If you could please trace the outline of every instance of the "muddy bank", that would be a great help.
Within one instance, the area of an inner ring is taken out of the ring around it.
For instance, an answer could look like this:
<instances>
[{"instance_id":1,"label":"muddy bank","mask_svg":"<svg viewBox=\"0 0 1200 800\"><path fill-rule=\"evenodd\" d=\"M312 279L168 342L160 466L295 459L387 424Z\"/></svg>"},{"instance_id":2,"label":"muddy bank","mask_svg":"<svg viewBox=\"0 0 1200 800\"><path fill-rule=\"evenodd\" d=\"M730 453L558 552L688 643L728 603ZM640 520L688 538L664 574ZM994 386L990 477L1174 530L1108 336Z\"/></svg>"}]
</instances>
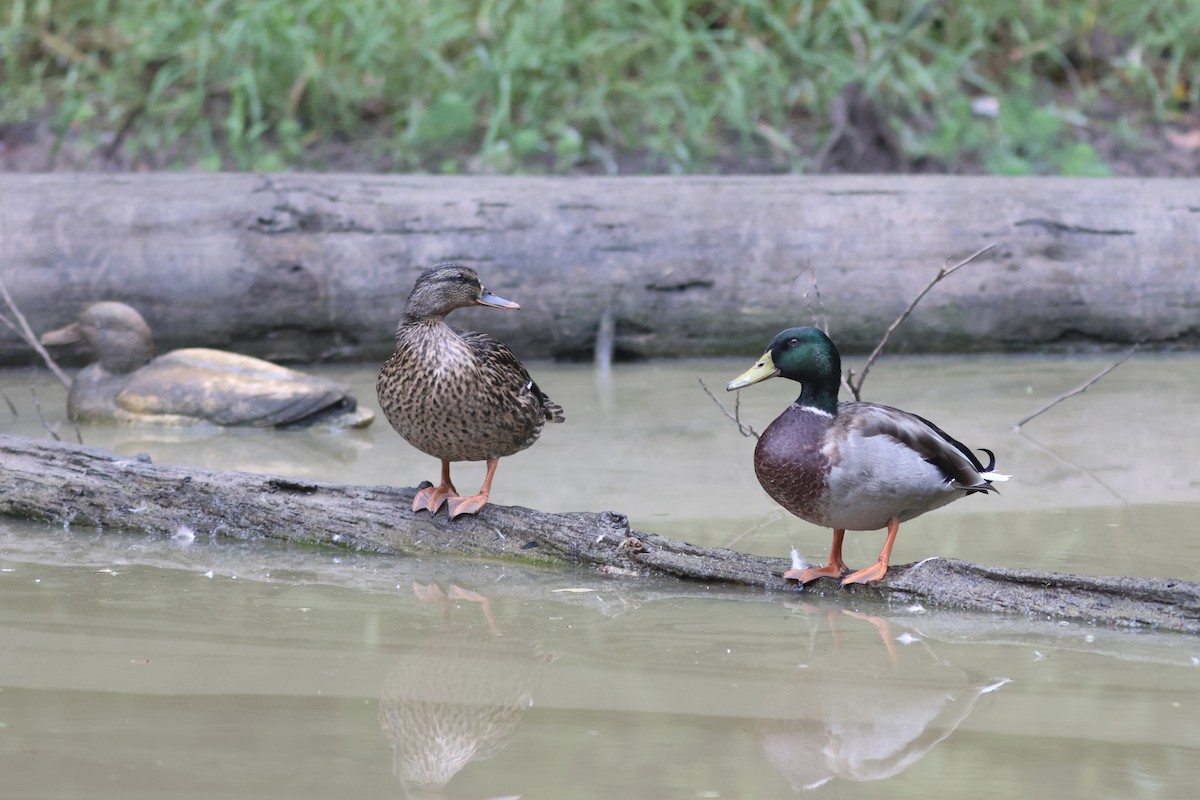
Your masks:
<instances>
[{"instance_id":1,"label":"muddy bank","mask_svg":"<svg viewBox=\"0 0 1200 800\"><path fill-rule=\"evenodd\" d=\"M0 274L37 332L59 326L94 299L120 299L140 309L156 331L160 352L179 346L216 346L287 362L378 360L390 352L393 330L415 276L424 265L453 258L476 266L491 289L522 304L520 313L473 310L455 315L458 326L485 328L504 339L524 358L590 359L599 330L611 328L616 358L755 354L781 326L809 322L822 308L843 351L867 350L941 265L995 242L995 250L939 285L892 340L891 352L1010 351L1104 347L1145 339L1149 347L1195 347L1200 341L1200 206L1194 180L912 176L563 178L204 174L0 174L0 226L6 246ZM0 329L0 366L32 362L31 353L8 329ZM820 304L811 295L813 273L820 285Z\"/></svg>"}]
</instances>

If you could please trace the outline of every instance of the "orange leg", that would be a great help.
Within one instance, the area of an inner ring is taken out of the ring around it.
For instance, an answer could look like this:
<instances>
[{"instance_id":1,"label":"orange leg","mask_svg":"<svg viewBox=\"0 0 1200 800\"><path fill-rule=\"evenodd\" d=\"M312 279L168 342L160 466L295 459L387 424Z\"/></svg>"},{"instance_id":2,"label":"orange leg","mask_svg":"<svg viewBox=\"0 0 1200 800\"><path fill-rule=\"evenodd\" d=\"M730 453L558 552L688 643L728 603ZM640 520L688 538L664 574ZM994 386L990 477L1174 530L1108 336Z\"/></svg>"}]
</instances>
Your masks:
<instances>
[{"instance_id":1,"label":"orange leg","mask_svg":"<svg viewBox=\"0 0 1200 800\"><path fill-rule=\"evenodd\" d=\"M833 538L828 562L824 567L800 570L792 569L784 573L783 578L797 580L803 585L825 575L838 578L848 572L848 568L842 557L842 547L845 529L834 529Z\"/></svg>"},{"instance_id":2,"label":"orange leg","mask_svg":"<svg viewBox=\"0 0 1200 800\"><path fill-rule=\"evenodd\" d=\"M483 485L477 495L464 497L451 497L448 501L448 512L451 519L463 514L473 514L477 512L487 503L491 485L498 462L498 458L487 458L487 472Z\"/></svg>"},{"instance_id":3,"label":"orange leg","mask_svg":"<svg viewBox=\"0 0 1200 800\"><path fill-rule=\"evenodd\" d=\"M457 491L450 480L450 461L442 460L441 484L437 486L432 486L419 490L415 495L412 507L413 513L423 509L434 513L450 498L457 497Z\"/></svg>"},{"instance_id":4,"label":"orange leg","mask_svg":"<svg viewBox=\"0 0 1200 800\"><path fill-rule=\"evenodd\" d=\"M875 564L846 576L842 581L843 586L851 584L875 582L883 578L887 571L891 553L899 527L899 519L889 519L887 528L888 532L887 538L876 563Z\"/></svg>"}]
</instances>

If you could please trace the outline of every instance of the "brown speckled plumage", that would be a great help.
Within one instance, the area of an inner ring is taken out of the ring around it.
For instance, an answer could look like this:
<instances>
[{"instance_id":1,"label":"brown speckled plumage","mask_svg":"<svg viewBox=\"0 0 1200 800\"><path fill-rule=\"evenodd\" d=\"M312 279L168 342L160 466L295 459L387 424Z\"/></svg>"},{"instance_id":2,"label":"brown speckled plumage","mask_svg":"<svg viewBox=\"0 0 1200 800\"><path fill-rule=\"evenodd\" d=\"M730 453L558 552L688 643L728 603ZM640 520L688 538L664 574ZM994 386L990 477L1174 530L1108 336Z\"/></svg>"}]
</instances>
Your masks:
<instances>
[{"instance_id":1,"label":"brown speckled plumage","mask_svg":"<svg viewBox=\"0 0 1200 800\"><path fill-rule=\"evenodd\" d=\"M516 453L534 444L547 422L564 422L563 409L544 394L509 348L485 333L456 331L445 323L444 316L457 308L480 304L508 308L518 307L485 291L474 270L458 264L440 264L424 272L416 282L396 333L397 349L378 374L377 391L381 409L395 430L417 449L444 461L444 475L448 475L448 462L493 460Z\"/></svg>"}]
</instances>

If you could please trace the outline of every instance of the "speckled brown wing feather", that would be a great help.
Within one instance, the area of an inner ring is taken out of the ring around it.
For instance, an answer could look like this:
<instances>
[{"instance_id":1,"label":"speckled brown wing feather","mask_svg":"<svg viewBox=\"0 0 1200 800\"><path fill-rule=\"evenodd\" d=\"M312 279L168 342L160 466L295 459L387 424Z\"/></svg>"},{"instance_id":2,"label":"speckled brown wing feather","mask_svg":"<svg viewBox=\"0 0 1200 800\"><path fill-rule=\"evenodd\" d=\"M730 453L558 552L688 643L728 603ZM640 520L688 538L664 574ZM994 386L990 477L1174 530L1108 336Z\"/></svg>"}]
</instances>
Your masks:
<instances>
[{"instance_id":1,"label":"speckled brown wing feather","mask_svg":"<svg viewBox=\"0 0 1200 800\"><path fill-rule=\"evenodd\" d=\"M532 379L525 367L509 348L486 333L476 332L466 332L459 334L479 360L484 384L494 390L499 398L510 398L520 410L517 415L524 417L531 414L539 420L538 431L544 422L565 422L564 410L549 398Z\"/></svg>"}]
</instances>

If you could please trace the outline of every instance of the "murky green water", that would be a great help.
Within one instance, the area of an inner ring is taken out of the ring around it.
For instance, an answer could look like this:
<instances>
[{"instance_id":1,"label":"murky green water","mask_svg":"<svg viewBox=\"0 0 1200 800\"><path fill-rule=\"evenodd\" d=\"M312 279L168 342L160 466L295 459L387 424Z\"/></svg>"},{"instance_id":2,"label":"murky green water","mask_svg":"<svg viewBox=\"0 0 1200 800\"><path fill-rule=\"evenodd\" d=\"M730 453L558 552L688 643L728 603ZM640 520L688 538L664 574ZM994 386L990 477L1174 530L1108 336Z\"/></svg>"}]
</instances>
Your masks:
<instances>
[{"instance_id":1,"label":"murky green water","mask_svg":"<svg viewBox=\"0 0 1200 800\"><path fill-rule=\"evenodd\" d=\"M388 559L267 543L159 539L0 522L0 796L15 798L211 796L290 797L609 798L931 797L1186 797L1200 781L1200 639L805 597L455 560ZM1200 461L1193 413L1200 358L1138 356L1092 388L1014 434L1012 422L1099 370L1107 359L889 359L875 367L867 396L920 412L970 444L996 450L999 470L1015 474L998 498L973 496L903 526L894 556L897 564L940 554L993 564L1087 573L1200 578ZM828 534L777 511L752 477L752 440L740 436L697 386L698 375L725 401L723 383L746 364L726 361L621 366L605 382L583 367L535 366L538 382L567 409L568 424L549 428L535 448L500 463L493 499L554 510L609 508L629 513L635 528L782 557L792 546L814 561L826 554ZM413 485L438 469L381 423L362 433L173 432L84 428L84 443L171 463L283 473L355 483ZM30 388L51 424L62 418L63 392L44 377L10 371L0 381L18 411L0 430L45 437ZM762 429L796 394L794 385L776 381L743 392L742 417ZM852 566L867 564L882 546L882 533L851 533L845 555ZM367 368L334 370L373 405L373 375ZM460 489L479 483L482 469L462 466L455 473ZM494 628L489 623L476 594L489 598ZM440 600L422 586L463 596Z\"/></svg>"}]
</instances>

